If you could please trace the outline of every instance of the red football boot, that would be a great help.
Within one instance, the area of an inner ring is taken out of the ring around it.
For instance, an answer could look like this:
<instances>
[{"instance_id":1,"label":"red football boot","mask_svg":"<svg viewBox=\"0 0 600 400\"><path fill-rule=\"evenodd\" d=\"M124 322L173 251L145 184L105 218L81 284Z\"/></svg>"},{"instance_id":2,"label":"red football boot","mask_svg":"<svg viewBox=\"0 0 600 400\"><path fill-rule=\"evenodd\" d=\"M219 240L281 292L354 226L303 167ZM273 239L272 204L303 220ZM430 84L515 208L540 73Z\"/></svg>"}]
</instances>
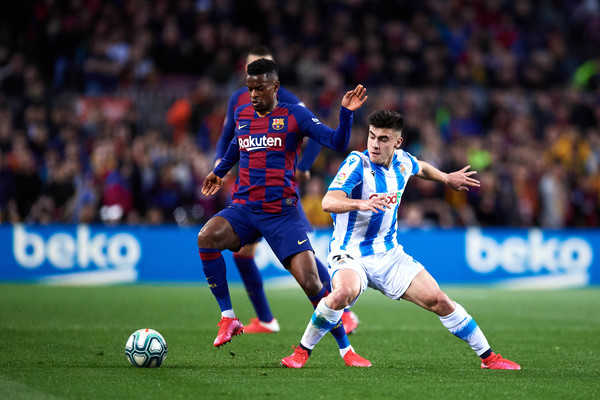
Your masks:
<instances>
[{"instance_id":1,"label":"red football boot","mask_svg":"<svg viewBox=\"0 0 600 400\"><path fill-rule=\"evenodd\" d=\"M346 312L345 310L341 318L346 334L348 335L356 331L360 321L359 320L355 313L351 311Z\"/></svg>"},{"instance_id":2,"label":"red football boot","mask_svg":"<svg viewBox=\"0 0 600 400\"><path fill-rule=\"evenodd\" d=\"M280 328L277 319L274 318L271 322L267 323L261 321L257 318L251 318L249 324L244 327L244 333L250 334L259 333L275 333L280 331Z\"/></svg>"},{"instance_id":3,"label":"red football boot","mask_svg":"<svg viewBox=\"0 0 600 400\"><path fill-rule=\"evenodd\" d=\"M347 366L362 367L371 367L371 364L372 365L370 361L362 357L356 353L352 350L349 350L343 357L344 361Z\"/></svg>"},{"instance_id":4,"label":"red football boot","mask_svg":"<svg viewBox=\"0 0 600 400\"><path fill-rule=\"evenodd\" d=\"M282 359L280 364L285 367L292 368L302 368L307 361L309 357L309 353L300 346L292 346L294 350L293 354Z\"/></svg>"},{"instance_id":5,"label":"red football boot","mask_svg":"<svg viewBox=\"0 0 600 400\"><path fill-rule=\"evenodd\" d=\"M213 344L216 347L220 347L225 344L231 341L233 337L244 333L244 328L242 324L238 318L234 318L222 317L218 325L219 329L218 334Z\"/></svg>"},{"instance_id":6,"label":"red football boot","mask_svg":"<svg viewBox=\"0 0 600 400\"><path fill-rule=\"evenodd\" d=\"M512 361L505 359L499 354L491 353L493 354L482 360L481 367L483 369L489 369L512 370L520 370L521 366Z\"/></svg>"}]
</instances>

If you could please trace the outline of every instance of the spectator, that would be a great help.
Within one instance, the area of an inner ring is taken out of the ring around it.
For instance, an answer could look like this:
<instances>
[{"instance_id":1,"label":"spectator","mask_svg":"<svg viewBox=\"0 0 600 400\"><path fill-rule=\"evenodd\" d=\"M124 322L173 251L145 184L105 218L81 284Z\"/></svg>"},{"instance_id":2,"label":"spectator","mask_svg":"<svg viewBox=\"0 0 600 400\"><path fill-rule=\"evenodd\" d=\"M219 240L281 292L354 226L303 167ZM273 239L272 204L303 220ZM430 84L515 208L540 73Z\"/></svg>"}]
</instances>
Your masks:
<instances>
[{"instance_id":1,"label":"spectator","mask_svg":"<svg viewBox=\"0 0 600 400\"><path fill-rule=\"evenodd\" d=\"M219 93L230 93L231 78L244 64L242 50L263 42L276 51L283 63L281 72L306 104L310 104L324 123L336 115L334 99L359 80L367 82L372 101L356 114L354 132L360 132L365 116L374 108L396 109L406 115L405 149L445 171L468 161L490 187L457 196L419 184L404 195L407 222L438 225L597 226L600 219L600 142L598 131L600 124L599 60L597 54L599 10L596 1L512 2L405 2L401 16L391 12L386 1L289 2L279 8L274 2L51 2L37 1L22 31L8 30L0 54L0 161L0 216L4 220L99 222L102 216L122 214L116 221L134 223L173 222L172 206L176 197L187 217L200 221L225 204L228 194L209 201L192 190L194 183L202 182L220 130L224 101ZM135 108L123 116L110 101L86 114L78 112L77 97L84 95L125 97ZM327 184L342 160L324 149L312 174ZM364 137L353 133L349 148L364 150ZM56 182L65 163L70 178ZM422 211L410 205L417 198L423 201ZM448 199L451 209L437 206ZM265 22L255 32L256 20ZM153 205L161 198L163 207ZM187 82L199 82L191 89Z\"/></svg>"},{"instance_id":2,"label":"spectator","mask_svg":"<svg viewBox=\"0 0 600 400\"><path fill-rule=\"evenodd\" d=\"M333 222L330 214L323 211L322 208L321 203L325 189L325 185L322 178L318 176L312 176L305 184L304 194L301 199L304 211L310 223L315 227L331 227Z\"/></svg>"}]
</instances>

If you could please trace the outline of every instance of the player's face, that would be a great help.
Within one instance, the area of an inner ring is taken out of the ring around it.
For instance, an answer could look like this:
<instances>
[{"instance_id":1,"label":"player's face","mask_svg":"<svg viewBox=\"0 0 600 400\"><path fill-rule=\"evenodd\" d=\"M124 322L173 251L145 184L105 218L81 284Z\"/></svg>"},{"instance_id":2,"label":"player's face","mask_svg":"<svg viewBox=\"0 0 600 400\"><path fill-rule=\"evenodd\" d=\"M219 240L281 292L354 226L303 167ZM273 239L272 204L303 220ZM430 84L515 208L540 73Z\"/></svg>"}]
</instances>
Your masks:
<instances>
[{"instance_id":1,"label":"player's face","mask_svg":"<svg viewBox=\"0 0 600 400\"><path fill-rule=\"evenodd\" d=\"M277 103L277 92L279 88L279 81L273 78L269 79L266 73L261 75L247 75L246 82L252 105L256 112L260 115L264 115L274 110Z\"/></svg>"},{"instance_id":2,"label":"player's face","mask_svg":"<svg viewBox=\"0 0 600 400\"><path fill-rule=\"evenodd\" d=\"M403 139L399 133L390 128L378 128L370 125L369 129L369 133L367 145L370 159L373 163L382 165L388 168L391 164L395 150L400 147Z\"/></svg>"}]
</instances>

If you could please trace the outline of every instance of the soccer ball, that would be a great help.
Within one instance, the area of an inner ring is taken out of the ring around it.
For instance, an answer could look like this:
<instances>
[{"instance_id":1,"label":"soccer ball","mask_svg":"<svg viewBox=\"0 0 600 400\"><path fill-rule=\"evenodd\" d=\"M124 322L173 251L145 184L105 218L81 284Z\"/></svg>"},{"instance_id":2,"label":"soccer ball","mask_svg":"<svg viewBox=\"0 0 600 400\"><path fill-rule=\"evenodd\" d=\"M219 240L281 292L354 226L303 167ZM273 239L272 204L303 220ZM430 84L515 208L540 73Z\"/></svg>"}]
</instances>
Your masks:
<instances>
[{"instance_id":1,"label":"soccer ball","mask_svg":"<svg viewBox=\"0 0 600 400\"><path fill-rule=\"evenodd\" d=\"M160 333L151 329L139 329L132 334L126 342L125 353L128 360L131 364L137 367L147 367L151 368L160 366L166 357L167 353L167 343Z\"/></svg>"}]
</instances>

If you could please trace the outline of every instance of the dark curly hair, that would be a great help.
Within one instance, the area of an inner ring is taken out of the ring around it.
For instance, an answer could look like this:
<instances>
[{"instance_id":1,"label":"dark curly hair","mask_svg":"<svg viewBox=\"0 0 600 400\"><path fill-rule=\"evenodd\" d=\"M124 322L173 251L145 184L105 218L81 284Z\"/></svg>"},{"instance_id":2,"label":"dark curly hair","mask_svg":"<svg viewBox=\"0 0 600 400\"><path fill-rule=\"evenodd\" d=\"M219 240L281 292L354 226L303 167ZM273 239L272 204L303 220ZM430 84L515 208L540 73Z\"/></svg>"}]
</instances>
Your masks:
<instances>
[{"instance_id":1,"label":"dark curly hair","mask_svg":"<svg viewBox=\"0 0 600 400\"><path fill-rule=\"evenodd\" d=\"M279 66L276 62L263 58L254 61L248 65L247 70L247 75L258 75L267 74L268 78L278 78Z\"/></svg>"}]
</instances>

